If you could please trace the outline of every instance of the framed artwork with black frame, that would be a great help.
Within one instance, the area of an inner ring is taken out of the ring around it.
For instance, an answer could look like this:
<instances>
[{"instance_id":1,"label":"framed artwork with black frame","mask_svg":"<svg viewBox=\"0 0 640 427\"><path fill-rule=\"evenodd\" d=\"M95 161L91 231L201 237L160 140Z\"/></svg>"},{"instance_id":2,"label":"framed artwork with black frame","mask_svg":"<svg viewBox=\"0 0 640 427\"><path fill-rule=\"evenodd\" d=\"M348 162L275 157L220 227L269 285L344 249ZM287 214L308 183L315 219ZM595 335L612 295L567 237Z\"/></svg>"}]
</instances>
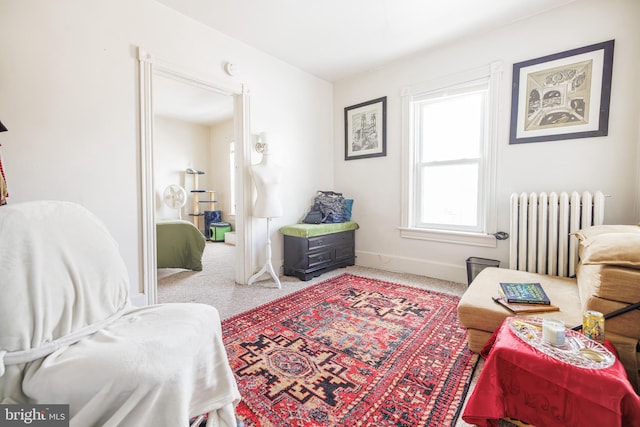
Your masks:
<instances>
[{"instance_id":1,"label":"framed artwork with black frame","mask_svg":"<svg viewBox=\"0 0 640 427\"><path fill-rule=\"evenodd\" d=\"M375 157L386 156L386 103L387 99L386 96L345 108L344 114L345 126L345 160L349 160Z\"/></svg>"},{"instance_id":2,"label":"framed artwork with black frame","mask_svg":"<svg viewBox=\"0 0 640 427\"><path fill-rule=\"evenodd\" d=\"M510 140L509 144L515 144L602 136L608 135L609 107L610 103L614 40L603 42L514 64L512 94Z\"/></svg>"}]
</instances>

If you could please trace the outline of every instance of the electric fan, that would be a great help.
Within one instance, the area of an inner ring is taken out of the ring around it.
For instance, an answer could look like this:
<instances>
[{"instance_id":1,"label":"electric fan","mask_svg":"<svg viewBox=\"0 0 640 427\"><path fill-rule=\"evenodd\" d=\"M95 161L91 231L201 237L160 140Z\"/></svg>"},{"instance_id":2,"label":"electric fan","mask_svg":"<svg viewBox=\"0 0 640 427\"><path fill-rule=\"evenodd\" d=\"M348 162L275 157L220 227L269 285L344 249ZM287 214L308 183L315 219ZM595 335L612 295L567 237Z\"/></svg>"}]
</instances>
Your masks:
<instances>
[{"instance_id":1,"label":"electric fan","mask_svg":"<svg viewBox=\"0 0 640 427\"><path fill-rule=\"evenodd\" d=\"M171 208L178 210L179 219L181 219L181 208L185 206L187 199L187 195L184 189L179 185L175 184L171 184L164 189L163 196L163 200L166 205Z\"/></svg>"}]
</instances>

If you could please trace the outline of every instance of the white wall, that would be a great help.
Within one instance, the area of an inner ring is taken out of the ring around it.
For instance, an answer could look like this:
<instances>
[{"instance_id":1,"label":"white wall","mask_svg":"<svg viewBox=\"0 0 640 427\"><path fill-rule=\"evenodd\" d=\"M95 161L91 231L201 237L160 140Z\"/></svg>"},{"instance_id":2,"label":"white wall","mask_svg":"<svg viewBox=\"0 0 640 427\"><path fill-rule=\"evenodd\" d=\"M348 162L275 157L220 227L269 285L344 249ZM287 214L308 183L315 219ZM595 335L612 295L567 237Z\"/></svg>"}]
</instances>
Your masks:
<instances>
[{"instance_id":1,"label":"white wall","mask_svg":"<svg viewBox=\"0 0 640 427\"><path fill-rule=\"evenodd\" d=\"M502 61L504 68L500 99L499 137L497 159L498 230L509 231L509 195L513 192L591 190L602 190L608 195L605 218L606 223L633 223L639 220L636 207L638 195L638 129L640 86L637 82L637 71L640 66L640 3L635 0L581 0L551 11L475 37L466 39L420 55L341 81L334 85L334 147L335 187L355 198L354 217L361 225L356 238L357 263L385 269L417 273L466 283L465 260L471 255L501 260L503 266L508 266L508 241L499 242L495 249L403 239L399 238L401 191L401 88L485 66L494 61ZM615 46L609 129L609 135L605 137L514 145L508 145L510 112L512 68L514 63L604 41L615 38ZM386 95L388 99L387 157L344 161L344 136L343 113L345 107Z\"/></svg>"},{"instance_id":2,"label":"white wall","mask_svg":"<svg viewBox=\"0 0 640 427\"><path fill-rule=\"evenodd\" d=\"M194 175L186 174L186 169L191 168L205 172L205 175L198 175L198 189L211 190L211 172L214 167L210 162L211 153L210 135L211 131L209 127L186 122L179 120L155 116L154 121L154 174L156 219L178 219L178 211L165 205L163 201L163 192L168 185L178 184L187 192L187 203L181 210L182 218L193 223L193 218L187 214L194 212L193 203ZM205 207L200 207L201 211Z\"/></svg>"},{"instance_id":3,"label":"white wall","mask_svg":"<svg viewBox=\"0 0 640 427\"><path fill-rule=\"evenodd\" d=\"M282 254L282 240L277 230L279 226L295 221L302 215L306 202L297 199L310 197L316 189L328 187L333 181L332 110L332 88L330 84L225 36L179 14L152 0L2 0L0 9L0 118L10 130L0 136L10 194L9 203L40 199L62 199L81 203L100 216L117 240L129 271L134 293L141 287L141 208L137 46L141 47L167 62L175 64L200 79L230 87L245 85L250 89L251 130L256 134L262 131L278 132L281 138L273 143L282 157L284 183L282 191L285 216L273 221L273 254ZM265 241L264 223L256 221L254 228L258 255L253 261L257 270L265 260L259 257ZM235 63L238 71L235 77L226 76L222 67L227 60ZM261 158L256 152L255 163Z\"/></svg>"},{"instance_id":4,"label":"white wall","mask_svg":"<svg viewBox=\"0 0 640 427\"><path fill-rule=\"evenodd\" d=\"M230 186L229 143L235 142L233 124L233 120L229 120L224 122L216 124L210 128L210 143L212 148L210 154L210 168L209 172L210 180L210 189L216 190L216 209L222 211L222 215L223 221L235 224L235 218L231 214Z\"/></svg>"},{"instance_id":5,"label":"white wall","mask_svg":"<svg viewBox=\"0 0 640 427\"><path fill-rule=\"evenodd\" d=\"M640 30L637 26L640 6L636 0L582 0L544 14L337 83L333 86L170 10L152 0L56 0L2 0L0 8L0 117L10 131L0 135L10 194L9 203L40 199L64 199L81 203L100 215L119 243L136 291L140 285L141 253L137 46L205 80L227 86L246 85L250 91L251 129L254 135L266 130L271 136L271 147L283 169L283 205L286 216L274 220L271 227L274 258L283 252L279 226L298 221L304 214L316 189L333 189L355 198L354 217L362 227L357 233L358 263L464 281L464 260L471 255L506 260L508 242L502 242L493 250L399 239L401 158L400 91L403 87L474 68L499 59L506 65L502 86L498 163L499 229L508 230L508 195L513 191L600 189L609 194L606 218L608 223L631 223L637 221L637 145L639 140L637 71L640 67ZM609 137L508 146L511 67L513 63L610 39L616 39ZM388 156L344 162L343 108L384 95L388 96ZM265 220L253 219L256 253L253 262L257 269L264 262ZM228 77L221 66L229 60L237 65L236 77ZM259 153L253 153L253 163L260 161Z\"/></svg>"}]
</instances>

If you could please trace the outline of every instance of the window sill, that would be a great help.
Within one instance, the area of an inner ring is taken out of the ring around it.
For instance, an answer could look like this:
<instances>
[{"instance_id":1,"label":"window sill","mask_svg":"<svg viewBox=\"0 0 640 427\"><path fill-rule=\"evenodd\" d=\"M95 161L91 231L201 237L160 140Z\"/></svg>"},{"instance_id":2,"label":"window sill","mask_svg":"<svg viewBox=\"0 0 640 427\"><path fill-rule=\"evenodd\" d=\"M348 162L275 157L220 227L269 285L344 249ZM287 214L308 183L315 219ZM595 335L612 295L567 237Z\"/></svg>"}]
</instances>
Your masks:
<instances>
[{"instance_id":1,"label":"window sill","mask_svg":"<svg viewBox=\"0 0 640 427\"><path fill-rule=\"evenodd\" d=\"M476 233L435 230L429 230L421 229L400 227L400 238L423 240L474 246L489 247L493 248L497 247L497 240L493 235Z\"/></svg>"}]
</instances>

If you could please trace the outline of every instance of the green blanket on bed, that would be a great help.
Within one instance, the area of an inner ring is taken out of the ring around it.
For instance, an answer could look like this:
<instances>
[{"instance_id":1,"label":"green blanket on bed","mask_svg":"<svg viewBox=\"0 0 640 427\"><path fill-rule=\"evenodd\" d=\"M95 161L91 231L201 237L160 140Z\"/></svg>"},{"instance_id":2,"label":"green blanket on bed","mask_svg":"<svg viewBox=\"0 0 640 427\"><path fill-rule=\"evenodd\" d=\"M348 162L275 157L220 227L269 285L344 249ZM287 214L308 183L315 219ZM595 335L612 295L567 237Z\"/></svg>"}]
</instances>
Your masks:
<instances>
[{"instance_id":1,"label":"green blanket on bed","mask_svg":"<svg viewBox=\"0 0 640 427\"><path fill-rule=\"evenodd\" d=\"M202 271L202 256L206 242L204 237L200 231L191 223L183 220L168 220L166 221L158 221L156 225L157 268L182 268L197 271Z\"/></svg>"}]
</instances>

